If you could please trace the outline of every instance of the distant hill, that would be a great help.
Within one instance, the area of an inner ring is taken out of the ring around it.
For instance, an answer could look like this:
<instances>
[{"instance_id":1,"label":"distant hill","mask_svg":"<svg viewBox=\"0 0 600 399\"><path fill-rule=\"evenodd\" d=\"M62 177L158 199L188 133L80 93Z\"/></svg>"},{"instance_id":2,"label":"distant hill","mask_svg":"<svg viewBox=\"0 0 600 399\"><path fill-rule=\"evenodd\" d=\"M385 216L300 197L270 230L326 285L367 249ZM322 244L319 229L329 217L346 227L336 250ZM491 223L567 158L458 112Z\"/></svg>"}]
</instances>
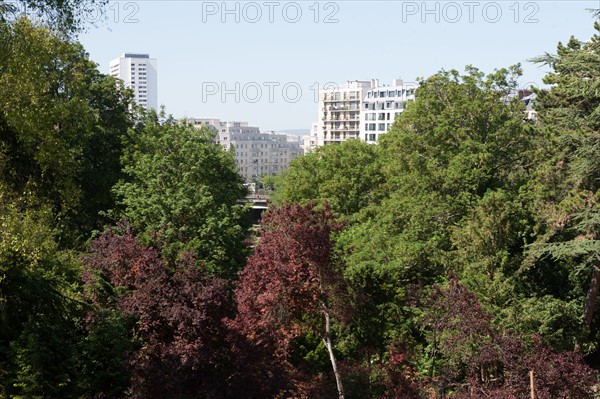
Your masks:
<instances>
[{"instance_id":1,"label":"distant hill","mask_svg":"<svg viewBox=\"0 0 600 399\"><path fill-rule=\"evenodd\" d=\"M305 135L309 133L310 131L310 129L285 129L281 130L278 130L278 132L280 132L288 134L301 135Z\"/></svg>"}]
</instances>

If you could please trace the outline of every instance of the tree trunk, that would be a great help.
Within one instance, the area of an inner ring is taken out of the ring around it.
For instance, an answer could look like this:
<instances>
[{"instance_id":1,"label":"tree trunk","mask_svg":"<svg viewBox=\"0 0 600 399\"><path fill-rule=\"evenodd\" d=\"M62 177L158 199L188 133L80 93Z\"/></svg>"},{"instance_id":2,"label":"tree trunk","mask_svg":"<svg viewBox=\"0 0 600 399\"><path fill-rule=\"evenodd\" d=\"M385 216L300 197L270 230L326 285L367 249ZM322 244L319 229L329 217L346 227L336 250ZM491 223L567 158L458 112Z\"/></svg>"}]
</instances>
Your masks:
<instances>
[{"instance_id":1,"label":"tree trunk","mask_svg":"<svg viewBox=\"0 0 600 399\"><path fill-rule=\"evenodd\" d=\"M588 291L584 308L586 326L590 329L595 309L596 302L599 288L600 288L600 269L598 265L594 265L592 277L589 290Z\"/></svg>"},{"instance_id":2,"label":"tree trunk","mask_svg":"<svg viewBox=\"0 0 600 399\"><path fill-rule=\"evenodd\" d=\"M333 345L331 337L331 331L329 311L326 300L323 303L323 310L325 317L325 337L323 340L326 346L329 353L330 359L335 377L336 381L339 399L344 399L344 390L341 375L337 366L336 358L333 349Z\"/></svg>"}]
</instances>

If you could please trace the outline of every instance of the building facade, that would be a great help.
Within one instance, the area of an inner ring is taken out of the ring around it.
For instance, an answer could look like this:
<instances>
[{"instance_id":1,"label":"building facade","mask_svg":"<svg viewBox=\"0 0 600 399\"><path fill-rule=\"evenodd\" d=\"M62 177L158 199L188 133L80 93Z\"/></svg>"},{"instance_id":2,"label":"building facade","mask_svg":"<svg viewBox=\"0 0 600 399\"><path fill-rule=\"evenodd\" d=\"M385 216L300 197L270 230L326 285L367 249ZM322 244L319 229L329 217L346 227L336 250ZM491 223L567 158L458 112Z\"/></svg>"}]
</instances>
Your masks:
<instances>
[{"instance_id":1,"label":"building facade","mask_svg":"<svg viewBox=\"0 0 600 399\"><path fill-rule=\"evenodd\" d=\"M200 129L203 125L216 132L216 141L226 149L232 151L241 175L249 182L256 178L267 175L274 175L287 168L292 160L303 153L299 138L290 139L287 135L274 132L261 132L258 127L249 126L247 122L223 122L218 119L200 118L189 118L188 123Z\"/></svg>"},{"instance_id":2,"label":"building facade","mask_svg":"<svg viewBox=\"0 0 600 399\"><path fill-rule=\"evenodd\" d=\"M135 95L134 98L136 103L148 110L153 109L158 110L157 95L157 63L156 58L150 58L149 54L145 54L125 53L120 57L113 60L109 63L109 74L114 77L122 80L126 87L133 89Z\"/></svg>"},{"instance_id":3,"label":"building facade","mask_svg":"<svg viewBox=\"0 0 600 399\"><path fill-rule=\"evenodd\" d=\"M320 146L341 142L351 139L358 139L371 143L377 143L380 135L387 132L393 122L405 108L408 101L414 100L415 85L408 85L399 79L395 79L391 85L380 85L377 79L367 81L347 81L345 85L324 88L319 91L319 100L318 109L319 121L306 140L305 151L309 152Z\"/></svg>"},{"instance_id":4,"label":"building facade","mask_svg":"<svg viewBox=\"0 0 600 399\"><path fill-rule=\"evenodd\" d=\"M318 128L319 124L320 123L316 122L312 124L310 132L306 135L303 136L303 149L305 155L309 153L314 152L317 147L318 137Z\"/></svg>"},{"instance_id":5,"label":"building facade","mask_svg":"<svg viewBox=\"0 0 600 399\"><path fill-rule=\"evenodd\" d=\"M380 135L387 132L395 120L404 110L408 102L414 100L415 85L405 85L401 79L394 79L391 85L380 85L378 80L373 80L370 88L366 93L362 101L360 116L360 139L373 144L378 142Z\"/></svg>"},{"instance_id":6,"label":"building facade","mask_svg":"<svg viewBox=\"0 0 600 399\"><path fill-rule=\"evenodd\" d=\"M358 139L360 134L360 119L361 103L367 91L371 86L371 82L367 81L347 81L346 84L338 86L334 85L330 87L319 90L319 97L318 108L319 116L317 130L317 138L316 147L329 144L340 143L349 139Z\"/></svg>"}]
</instances>

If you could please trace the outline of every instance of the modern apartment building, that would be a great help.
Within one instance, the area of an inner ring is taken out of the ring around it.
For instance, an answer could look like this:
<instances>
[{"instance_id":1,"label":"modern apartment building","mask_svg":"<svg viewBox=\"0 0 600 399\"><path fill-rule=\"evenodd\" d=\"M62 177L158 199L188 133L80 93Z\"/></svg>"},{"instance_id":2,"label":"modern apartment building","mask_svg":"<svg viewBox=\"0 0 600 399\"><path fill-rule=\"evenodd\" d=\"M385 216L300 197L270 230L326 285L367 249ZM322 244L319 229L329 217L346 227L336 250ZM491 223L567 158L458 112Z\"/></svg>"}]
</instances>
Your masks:
<instances>
[{"instance_id":1,"label":"modern apartment building","mask_svg":"<svg viewBox=\"0 0 600 399\"><path fill-rule=\"evenodd\" d=\"M414 100L415 84L407 85L400 79L394 79L391 85L380 85L378 80L372 80L371 87L366 93L362 102L360 116L360 139L369 143L377 143L380 135L387 132L394 121L404 110L408 101Z\"/></svg>"},{"instance_id":2,"label":"modern apartment building","mask_svg":"<svg viewBox=\"0 0 600 399\"><path fill-rule=\"evenodd\" d=\"M311 133L307 139L309 151L313 151L317 147L334 143L340 143L349 139L360 139L369 143L377 143L380 135L387 132L394 120L404 109L408 101L414 100L415 85L408 85L399 79L395 79L391 85L380 85L377 79L367 81L347 81L345 85L324 88L319 91L319 102L318 106L319 118L316 129L316 139L310 138L315 134L311 129Z\"/></svg>"},{"instance_id":3,"label":"modern apartment building","mask_svg":"<svg viewBox=\"0 0 600 399\"><path fill-rule=\"evenodd\" d=\"M232 150L241 175L249 182L254 178L266 175L274 175L285 169L294 158L302 154L302 150L299 139L289 140L288 135L274 132L260 132L258 127L249 126L247 122L223 122L218 119L200 118L189 118L188 123L199 128L206 126L216 132L216 141L222 145L227 150Z\"/></svg>"},{"instance_id":4,"label":"modern apartment building","mask_svg":"<svg viewBox=\"0 0 600 399\"><path fill-rule=\"evenodd\" d=\"M150 58L149 54L126 53L119 57L109 62L109 74L124 81L126 87L132 88L135 94L134 98L137 104L149 110L158 108L157 99L157 63L156 58Z\"/></svg>"},{"instance_id":5,"label":"modern apartment building","mask_svg":"<svg viewBox=\"0 0 600 399\"><path fill-rule=\"evenodd\" d=\"M319 146L336 143L340 143L349 139L358 139L360 132L360 119L361 103L367 91L371 86L371 81L348 81L343 85L332 85L319 91L319 101L318 105L319 119L317 130L317 141L316 146Z\"/></svg>"}]
</instances>

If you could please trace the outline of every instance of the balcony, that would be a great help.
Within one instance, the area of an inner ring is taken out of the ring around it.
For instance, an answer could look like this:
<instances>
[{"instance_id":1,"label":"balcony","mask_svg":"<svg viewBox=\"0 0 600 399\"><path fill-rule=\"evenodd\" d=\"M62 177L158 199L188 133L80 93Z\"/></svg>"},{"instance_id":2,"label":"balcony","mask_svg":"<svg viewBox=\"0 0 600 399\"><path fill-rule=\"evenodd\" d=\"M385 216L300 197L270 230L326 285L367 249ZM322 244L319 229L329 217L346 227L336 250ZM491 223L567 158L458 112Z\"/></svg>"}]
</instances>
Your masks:
<instances>
[{"instance_id":1,"label":"balcony","mask_svg":"<svg viewBox=\"0 0 600 399\"><path fill-rule=\"evenodd\" d=\"M323 119L323 121L329 122L333 122L356 121L356 122L360 120L361 119L357 116L352 117L346 116L329 116L325 115Z\"/></svg>"}]
</instances>

